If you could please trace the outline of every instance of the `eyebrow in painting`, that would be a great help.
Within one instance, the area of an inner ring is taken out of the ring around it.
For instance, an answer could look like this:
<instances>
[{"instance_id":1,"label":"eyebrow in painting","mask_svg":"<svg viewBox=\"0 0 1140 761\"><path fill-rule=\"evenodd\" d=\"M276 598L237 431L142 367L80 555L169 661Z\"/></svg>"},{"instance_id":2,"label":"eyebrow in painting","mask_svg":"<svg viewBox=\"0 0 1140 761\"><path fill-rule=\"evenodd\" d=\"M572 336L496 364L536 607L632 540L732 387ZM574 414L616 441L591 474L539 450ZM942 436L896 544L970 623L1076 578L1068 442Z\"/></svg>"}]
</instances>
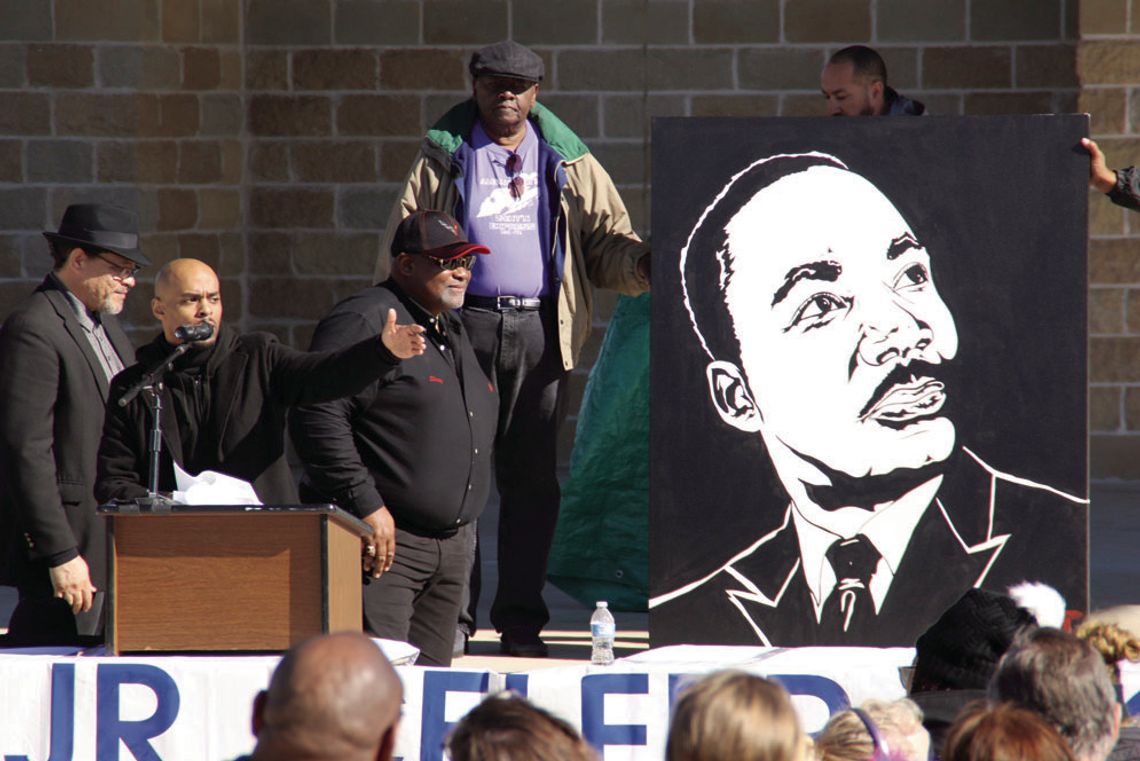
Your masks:
<instances>
[{"instance_id":1,"label":"eyebrow in painting","mask_svg":"<svg viewBox=\"0 0 1140 761\"><path fill-rule=\"evenodd\" d=\"M775 306L782 301L799 281L807 279L833 282L837 280L842 271L842 267L834 261L819 261L792 268L785 276L784 281L775 294L771 306Z\"/></svg>"},{"instance_id":2,"label":"eyebrow in painting","mask_svg":"<svg viewBox=\"0 0 1140 761\"><path fill-rule=\"evenodd\" d=\"M922 249L924 247L914 236L909 230L892 240L886 252L886 257L888 261L892 261L908 251L914 249Z\"/></svg>"}]
</instances>

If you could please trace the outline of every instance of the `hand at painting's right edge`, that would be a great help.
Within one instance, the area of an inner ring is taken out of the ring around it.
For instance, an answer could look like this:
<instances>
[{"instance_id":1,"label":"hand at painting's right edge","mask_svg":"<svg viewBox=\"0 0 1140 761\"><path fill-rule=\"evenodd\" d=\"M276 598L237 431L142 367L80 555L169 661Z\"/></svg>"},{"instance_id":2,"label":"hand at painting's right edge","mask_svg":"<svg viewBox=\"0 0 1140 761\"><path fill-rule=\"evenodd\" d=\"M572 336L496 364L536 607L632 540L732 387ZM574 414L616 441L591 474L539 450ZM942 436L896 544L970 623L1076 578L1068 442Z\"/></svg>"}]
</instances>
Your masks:
<instances>
[{"instance_id":1,"label":"hand at painting's right edge","mask_svg":"<svg viewBox=\"0 0 1140 761\"><path fill-rule=\"evenodd\" d=\"M1090 154L1090 165L1089 186L1103 193L1111 192L1116 183L1116 173L1108 168L1105 156L1095 141L1088 138L1081 138L1081 145Z\"/></svg>"}]
</instances>

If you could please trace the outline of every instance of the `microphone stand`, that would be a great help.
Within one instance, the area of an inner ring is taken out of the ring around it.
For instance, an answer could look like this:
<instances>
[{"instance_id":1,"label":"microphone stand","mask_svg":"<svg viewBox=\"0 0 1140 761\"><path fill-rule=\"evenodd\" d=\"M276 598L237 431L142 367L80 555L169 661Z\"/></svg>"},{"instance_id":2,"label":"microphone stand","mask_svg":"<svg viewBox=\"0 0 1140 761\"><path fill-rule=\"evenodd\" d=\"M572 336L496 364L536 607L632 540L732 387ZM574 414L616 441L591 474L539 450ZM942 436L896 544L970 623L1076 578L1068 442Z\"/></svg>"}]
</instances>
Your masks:
<instances>
[{"instance_id":1,"label":"microphone stand","mask_svg":"<svg viewBox=\"0 0 1140 761\"><path fill-rule=\"evenodd\" d=\"M184 342L176 346L170 354L154 368L146 373L122 395L118 402L119 406L125 407L142 392L152 415L152 424L149 437L148 450L148 496L133 500L141 511L154 511L169 510L174 503L172 499L158 495L160 452L162 448L162 433L161 422L163 382L162 377L172 367L175 360L189 350L192 344Z\"/></svg>"}]
</instances>

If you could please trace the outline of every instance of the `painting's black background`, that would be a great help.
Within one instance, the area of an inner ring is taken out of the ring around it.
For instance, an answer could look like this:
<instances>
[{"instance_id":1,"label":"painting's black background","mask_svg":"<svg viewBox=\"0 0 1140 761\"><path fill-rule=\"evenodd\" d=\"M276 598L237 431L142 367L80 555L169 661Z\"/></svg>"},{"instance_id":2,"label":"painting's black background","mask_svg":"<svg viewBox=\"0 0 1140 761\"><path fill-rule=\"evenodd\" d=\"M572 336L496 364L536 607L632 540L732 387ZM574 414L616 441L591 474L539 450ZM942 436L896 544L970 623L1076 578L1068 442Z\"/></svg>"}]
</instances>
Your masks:
<instances>
[{"instance_id":1,"label":"painting's black background","mask_svg":"<svg viewBox=\"0 0 1140 761\"><path fill-rule=\"evenodd\" d=\"M653 125L653 301L651 345L650 534L651 598L705 576L779 524L788 503L769 465L760 436L743 434L722 423L709 399L704 372L708 360L693 332L680 294L679 254L700 214L733 175L761 157L817 150L834 155L889 197L930 251L935 283L955 318L960 344L950 388L958 445L968 446L997 470L1087 497L1086 268L1088 158L1078 140L1088 132L1086 115L1021 117L954 117L831 119L655 119ZM1040 551L1087 554L1087 535L1064 537ZM686 641L701 642L700 632L718 623L694 621Z\"/></svg>"}]
</instances>

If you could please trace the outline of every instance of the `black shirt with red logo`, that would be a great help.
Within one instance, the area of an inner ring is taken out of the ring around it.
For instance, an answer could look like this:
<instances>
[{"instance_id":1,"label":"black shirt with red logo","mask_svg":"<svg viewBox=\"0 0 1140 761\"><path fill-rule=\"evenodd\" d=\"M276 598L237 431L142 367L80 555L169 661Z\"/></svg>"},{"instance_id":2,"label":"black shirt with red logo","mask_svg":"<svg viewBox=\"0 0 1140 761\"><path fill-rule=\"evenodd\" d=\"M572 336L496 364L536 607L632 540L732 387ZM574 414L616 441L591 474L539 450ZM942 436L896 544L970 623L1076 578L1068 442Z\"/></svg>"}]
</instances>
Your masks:
<instances>
[{"instance_id":1,"label":"black shirt with red logo","mask_svg":"<svg viewBox=\"0 0 1140 761\"><path fill-rule=\"evenodd\" d=\"M491 475L491 455L498 415L498 394L481 369L458 316L448 310L434 319L390 279L342 301L318 324L310 350L325 351L349 345L382 331L390 307L396 310L398 324L418 323L426 327L427 349L423 355L404 360L357 395L331 402L298 407L291 412L290 433L306 470L300 490L305 501L332 502L362 518L387 505L398 527L430 533L448 532L477 518L487 501Z\"/></svg>"}]
</instances>

